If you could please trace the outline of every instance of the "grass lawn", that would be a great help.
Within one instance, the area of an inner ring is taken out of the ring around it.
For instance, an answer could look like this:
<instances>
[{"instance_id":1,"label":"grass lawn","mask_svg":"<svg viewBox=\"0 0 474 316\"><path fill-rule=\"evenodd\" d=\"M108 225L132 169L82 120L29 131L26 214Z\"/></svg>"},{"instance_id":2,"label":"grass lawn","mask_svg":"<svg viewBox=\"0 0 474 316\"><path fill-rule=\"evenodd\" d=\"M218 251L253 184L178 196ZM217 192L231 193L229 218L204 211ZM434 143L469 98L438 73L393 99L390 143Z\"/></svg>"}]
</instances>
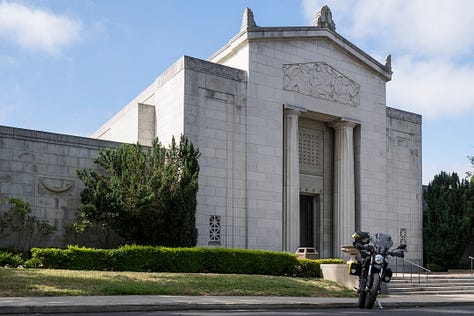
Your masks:
<instances>
[{"instance_id":1,"label":"grass lawn","mask_svg":"<svg viewBox=\"0 0 474 316\"><path fill-rule=\"evenodd\" d=\"M89 271L38 269L14 269L0 268L0 296L39 296L94 295L215 295L242 296L283 296L326 297L356 297L356 293L336 283L320 279L274 276L252 275L217 274L157 273L131 272Z\"/></svg>"}]
</instances>

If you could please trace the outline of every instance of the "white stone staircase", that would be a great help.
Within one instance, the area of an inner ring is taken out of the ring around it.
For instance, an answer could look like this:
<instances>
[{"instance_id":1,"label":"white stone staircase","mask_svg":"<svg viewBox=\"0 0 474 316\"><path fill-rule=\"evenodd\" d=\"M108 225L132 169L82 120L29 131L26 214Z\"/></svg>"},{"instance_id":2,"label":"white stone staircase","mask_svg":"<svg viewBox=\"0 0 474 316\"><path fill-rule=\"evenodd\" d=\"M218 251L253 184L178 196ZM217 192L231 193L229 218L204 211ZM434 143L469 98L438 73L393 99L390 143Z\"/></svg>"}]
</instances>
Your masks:
<instances>
[{"instance_id":1,"label":"white stone staircase","mask_svg":"<svg viewBox=\"0 0 474 316\"><path fill-rule=\"evenodd\" d=\"M403 273L394 273L392 279L388 285L388 295L412 295L416 294L429 295L444 294L442 295L453 294L474 294L474 275L468 270L466 271L460 271L444 273L430 273L426 274L422 273L418 274Z\"/></svg>"}]
</instances>

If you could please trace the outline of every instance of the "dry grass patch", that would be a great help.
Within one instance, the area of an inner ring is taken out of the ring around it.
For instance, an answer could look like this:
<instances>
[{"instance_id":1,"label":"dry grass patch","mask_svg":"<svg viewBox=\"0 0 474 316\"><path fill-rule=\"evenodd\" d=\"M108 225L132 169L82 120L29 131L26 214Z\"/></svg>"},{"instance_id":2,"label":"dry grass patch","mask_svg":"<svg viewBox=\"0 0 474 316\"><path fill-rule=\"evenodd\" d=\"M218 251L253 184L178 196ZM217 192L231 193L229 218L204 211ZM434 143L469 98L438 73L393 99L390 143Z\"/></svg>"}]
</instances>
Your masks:
<instances>
[{"instance_id":1,"label":"dry grass patch","mask_svg":"<svg viewBox=\"0 0 474 316\"><path fill-rule=\"evenodd\" d=\"M334 297L356 297L354 292L336 283L320 279L308 278L298 278L279 276L219 274L177 273L114 272L108 271L88 271L37 269L8 269L0 268L0 296L44 296L87 295L216 295L243 296L279 296Z\"/></svg>"}]
</instances>

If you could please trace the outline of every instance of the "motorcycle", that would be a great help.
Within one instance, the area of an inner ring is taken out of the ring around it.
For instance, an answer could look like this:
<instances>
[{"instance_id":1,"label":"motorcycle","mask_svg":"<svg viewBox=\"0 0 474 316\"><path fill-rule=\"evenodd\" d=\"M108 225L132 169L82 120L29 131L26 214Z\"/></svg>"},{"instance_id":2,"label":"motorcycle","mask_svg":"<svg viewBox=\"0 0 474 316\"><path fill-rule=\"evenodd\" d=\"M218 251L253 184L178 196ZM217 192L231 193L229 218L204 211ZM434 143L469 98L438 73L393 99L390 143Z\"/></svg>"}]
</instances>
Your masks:
<instances>
[{"instance_id":1,"label":"motorcycle","mask_svg":"<svg viewBox=\"0 0 474 316\"><path fill-rule=\"evenodd\" d=\"M390 248L394 245L390 235L382 233L378 233L372 238L368 232L357 231L352 236L354 240L353 244L355 248L359 250L356 262L352 262L349 267L349 274L359 276L359 286L358 291L359 295L358 302L358 308L364 308L371 309L376 301L377 296L381 289L381 282L390 282L393 272L388 266L387 260L389 256L404 258L404 253L406 249L406 245L400 245L391 251Z\"/></svg>"}]
</instances>

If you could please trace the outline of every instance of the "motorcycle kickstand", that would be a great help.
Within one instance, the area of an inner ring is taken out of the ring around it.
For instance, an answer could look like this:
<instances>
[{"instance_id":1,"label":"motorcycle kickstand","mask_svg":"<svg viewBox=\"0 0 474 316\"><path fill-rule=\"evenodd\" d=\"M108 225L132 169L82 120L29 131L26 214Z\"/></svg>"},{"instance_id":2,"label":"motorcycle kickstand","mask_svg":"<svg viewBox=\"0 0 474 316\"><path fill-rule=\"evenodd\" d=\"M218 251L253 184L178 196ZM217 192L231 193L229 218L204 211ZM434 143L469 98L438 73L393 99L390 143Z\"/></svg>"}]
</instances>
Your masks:
<instances>
[{"instance_id":1,"label":"motorcycle kickstand","mask_svg":"<svg viewBox=\"0 0 474 316\"><path fill-rule=\"evenodd\" d=\"M376 302L381 310L382 308L383 310L383 307L381 303L377 300L376 301Z\"/></svg>"}]
</instances>

